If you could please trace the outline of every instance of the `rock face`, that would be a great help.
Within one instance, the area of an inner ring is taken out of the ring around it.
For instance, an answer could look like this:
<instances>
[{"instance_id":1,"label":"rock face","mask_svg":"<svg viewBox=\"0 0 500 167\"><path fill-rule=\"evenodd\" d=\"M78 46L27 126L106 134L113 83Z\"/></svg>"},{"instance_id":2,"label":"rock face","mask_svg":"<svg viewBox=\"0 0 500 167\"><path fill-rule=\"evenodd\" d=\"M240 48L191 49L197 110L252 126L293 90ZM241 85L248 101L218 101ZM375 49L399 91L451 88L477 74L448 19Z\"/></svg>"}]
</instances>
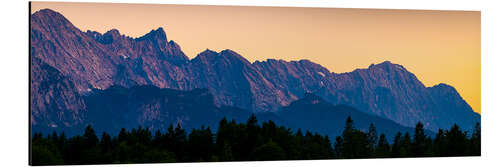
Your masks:
<instances>
[{"instance_id":1,"label":"rock face","mask_svg":"<svg viewBox=\"0 0 500 167\"><path fill-rule=\"evenodd\" d=\"M146 85L188 91L205 87L213 96L216 107L232 106L258 113L276 112L309 92L315 93L334 105L341 104L350 105L364 112L392 120L406 126L413 126L421 120L428 129L449 128L454 122L466 129L471 129L475 122L480 122L480 115L473 112L469 105L463 100L453 87L442 84L430 88L426 87L411 73L406 70L403 66L386 62L348 73L335 74L320 65L306 60L294 61L272 60L251 63L236 52L229 50L218 52L207 50L189 60L176 42L168 40L165 31L160 27L139 38L133 38L120 34L118 30L114 29L102 34L92 31L82 32L60 14L49 9L44 9L33 14L31 21L31 61L39 61L59 72L61 77L66 78L67 87L75 92L73 100L78 101L79 96L87 96L97 90L103 90L115 86L129 88L139 85ZM83 120L80 113L85 110L85 104L77 102L67 106L62 106L53 112L69 111L76 113L75 120ZM42 118L38 112L32 112L33 118ZM32 91L40 89L33 83ZM32 74L37 72L37 68L32 68ZM44 100L52 105L54 101ZM54 100L57 94L52 94Z\"/></svg>"},{"instance_id":2,"label":"rock face","mask_svg":"<svg viewBox=\"0 0 500 167\"><path fill-rule=\"evenodd\" d=\"M264 76L265 80L269 81L274 88L273 94L269 94L263 97L270 97L274 98L276 102L269 111L275 111L280 107L285 106L298 99L306 93L319 91L327 84L330 82L331 73L325 68L308 60L293 61L289 62L281 60L268 59L268 60L262 62L258 61L252 64ZM271 99L266 101L272 101Z\"/></svg>"},{"instance_id":3,"label":"rock face","mask_svg":"<svg viewBox=\"0 0 500 167\"><path fill-rule=\"evenodd\" d=\"M274 86L264 78L262 74L247 60L240 55L230 50L224 50L219 53L207 50L200 54L189 63L189 69L193 85L192 86L196 88L208 88L214 94L217 102L224 105L228 105L240 107L253 111L263 111L272 110L276 105L276 99L269 96L275 92Z\"/></svg>"},{"instance_id":4,"label":"rock face","mask_svg":"<svg viewBox=\"0 0 500 167\"><path fill-rule=\"evenodd\" d=\"M30 82L31 86L30 99L31 106L30 110L32 115L31 120L31 124L45 129L48 128L69 127L78 126L84 123L86 112L86 106L82 97L78 94L72 81L71 81L66 77L61 74L58 70L42 62L40 59L32 58L31 63L31 78Z\"/></svg>"},{"instance_id":5,"label":"rock face","mask_svg":"<svg viewBox=\"0 0 500 167\"><path fill-rule=\"evenodd\" d=\"M93 88L104 89L112 85L119 85L130 86L139 84L142 85L154 85L159 87L185 89L187 84L182 71L182 65L188 62L188 58L183 53L178 45L172 41L168 42L164 30L161 28L152 31L142 37L134 39L119 34L118 30L111 30L104 34L89 31L85 33L76 28L62 15L49 9L45 9L37 12L32 15L31 30L32 57L38 58L57 69L64 75L69 77L74 81L79 93L83 93Z\"/></svg>"},{"instance_id":6,"label":"rock face","mask_svg":"<svg viewBox=\"0 0 500 167\"><path fill-rule=\"evenodd\" d=\"M436 130L440 128L446 129L455 123L468 130L473 128L474 124L480 121L480 115L473 112L471 108L460 96L455 89L450 86L443 84L429 88L424 86L414 75L406 70L403 66L391 63L387 61L380 64L372 65L367 69L358 69L350 73L336 74L332 75L333 82L317 93L329 101L335 104L345 104L353 106L361 110L389 119L406 126L413 126L419 121L424 122L425 127L432 130Z\"/></svg>"}]
</instances>

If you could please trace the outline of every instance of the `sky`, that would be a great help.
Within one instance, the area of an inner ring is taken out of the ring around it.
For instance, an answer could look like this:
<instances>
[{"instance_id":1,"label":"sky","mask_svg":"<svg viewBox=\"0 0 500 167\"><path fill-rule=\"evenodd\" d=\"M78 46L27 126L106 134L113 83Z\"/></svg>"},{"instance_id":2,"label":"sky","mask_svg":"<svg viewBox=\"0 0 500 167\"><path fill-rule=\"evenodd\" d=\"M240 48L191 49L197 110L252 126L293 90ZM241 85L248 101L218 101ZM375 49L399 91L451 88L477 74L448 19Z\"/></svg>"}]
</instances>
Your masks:
<instances>
[{"instance_id":1,"label":"sky","mask_svg":"<svg viewBox=\"0 0 500 167\"><path fill-rule=\"evenodd\" d=\"M31 2L32 13L47 8L54 10L62 14L82 31L91 30L103 33L111 29L118 29L120 33L132 37L139 37L161 26L166 32L168 40L173 40L179 44L186 55L190 58L207 49L218 51L229 49L236 51L251 62L269 59L297 60L308 59L319 64L336 73L350 72L358 68L366 68L371 64L376 64L387 60L393 63L402 65L411 72L428 87L441 83L452 85L473 109L476 113L481 113L481 17L480 11L395 10L368 9L322 8L217 6L149 4L87 3L41 2Z\"/></svg>"}]
</instances>

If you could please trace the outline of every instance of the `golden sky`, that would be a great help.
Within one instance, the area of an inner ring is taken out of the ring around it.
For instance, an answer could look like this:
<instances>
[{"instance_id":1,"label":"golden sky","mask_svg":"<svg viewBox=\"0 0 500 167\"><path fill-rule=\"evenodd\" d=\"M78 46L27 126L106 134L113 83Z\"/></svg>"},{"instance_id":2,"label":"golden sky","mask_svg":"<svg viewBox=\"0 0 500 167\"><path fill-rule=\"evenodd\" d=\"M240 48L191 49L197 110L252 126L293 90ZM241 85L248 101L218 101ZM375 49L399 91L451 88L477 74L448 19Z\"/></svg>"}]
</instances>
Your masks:
<instances>
[{"instance_id":1,"label":"golden sky","mask_svg":"<svg viewBox=\"0 0 500 167\"><path fill-rule=\"evenodd\" d=\"M176 41L189 58L193 58L199 53L208 48L217 51L228 49L234 50L252 62L258 60L274 59L293 60L308 59L324 66L334 73L349 72L357 68L366 68L371 64L381 63L386 60L403 65L427 86L445 83L454 86L476 112L481 113L481 70L480 66L481 56L480 30L481 18L479 11L386 10L366 9L265 7L217 6L210 6L151 4L82 3L38 2L32 2L32 12L47 8L60 12L82 31L91 30L103 33L114 28L131 37L139 37L158 27L164 27L168 39Z\"/></svg>"}]
</instances>

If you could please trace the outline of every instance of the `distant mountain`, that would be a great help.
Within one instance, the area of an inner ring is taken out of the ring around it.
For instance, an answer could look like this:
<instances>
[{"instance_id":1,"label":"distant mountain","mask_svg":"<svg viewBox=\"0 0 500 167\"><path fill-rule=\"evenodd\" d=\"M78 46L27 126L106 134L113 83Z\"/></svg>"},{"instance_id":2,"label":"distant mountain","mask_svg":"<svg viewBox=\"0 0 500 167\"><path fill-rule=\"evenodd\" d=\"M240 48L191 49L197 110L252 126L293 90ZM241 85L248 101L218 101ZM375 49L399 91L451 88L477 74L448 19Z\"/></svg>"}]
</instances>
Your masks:
<instances>
[{"instance_id":1,"label":"distant mountain","mask_svg":"<svg viewBox=\"0 0 500 167\"><path fill-rule=\"evenodd\" d=\"M88 113L87 122L92 125L98 130L103 130L109 132L117 132L122 128L130 129L140 126L154 130L166 130L171 123L174 127L178 124L186 129L199 128L202 126L216 128L220 120L224 117L228 119L234 119L240 122L247 120L251 112L234 107L226 106L219 107L215 106L213 97L207 89L196 89L189 91L181 91L170 89L163 89L153 86L134 86L130 88L126 88L119 86L112 86L105 90L96 90L84 98L88 107Z\"/></svg>"},{"instance_id":2,"label":"distant mountain","mask_svg":"<svg viewBox=\"0 0 500 167\"><path fill-rule=\"evenodd\" d=\"M87 123L93 125L97 131L117 132L122 128L130 129L140 126L148 128L152 130L166 130L170 124L174 125L179 124L185 129L197 128L204 126L209 126L215 130L218 126L218 121L225 117L229 120L233 120L244 123L249 117L251 112L239 108L227 106L216 107L213 96L207 89L195 89L191 91L182 91L170 89L163 89L153 86L134 86L130 88L126 88L118 86L112 86L105 90L95 90L89 95L84 97L88 112ZM257 118L261 122L272 120L277 124L292 128L294 131L300 129L304 131L308 130L331 136L331 137L340 135L345 125L345 121L348 116L351 116L355 122L356 127L367 132L370 123L374 123L379 133L383 133L387 136L391 138L398 132L408 132L412 134L414 129L400 125L393 121L359 111L352 107L345 105L333 105L327 102L320 97L310 93L306 93L303 98L295 101L274 113L266 112L256 113Z\"/></svg>"},{"instance_id":3,"label":"distant mountain","mask_svg":"<svg viewBox=\"0 0 500 167\"><path fill-rule=\"evenodd\" d=\"M461 127L471 131L476 122L480 122L480 115L474 112L453 87L445 84L440 84L433 87L426 87L417 79L415 75L406 70L403 66L386 61L380 64L372 65L367 69L358 69L352 72L332 75L332 81L325 88L316 92L318 94L334 104L346 104L379 116L390 119L405 126L413 126L420 120L426 128L433 130L449 128L453 123L457 123Z\"/></svg>"},{"instance_id":4,"label":"distant mountain","mask_svg":"<svg viewBox=\"0 0 500 167\"><path fill-rule=\"evenodd\" d=\"M345 105L332 105L320 97L313 94L307 93L300 99L281 109L276 115L290 123L286 126L304 130L309 130L323 134L327 134L331 137L341 135L344 129L347 117L350 116L354 121L355 126L363 131L367 132L371 123L375 124L378 134L384 133L390 140L395 136L397 132L405 133L406 132L412 134L414 130L413 128L403 126L393 121L362 112L352 107ZM432 132L427 132L428 134L432 134Z\"/></svg>"},{"instance_id":5,"label":"distant mountain","mask_svg":"<svg viewBox=\"0 0 500 167\"><path fill-rule=\"evenodd\" d=\"M49 9L43 9L31 15L31 60L37 59L56 70L71 83L76 97L92 94L97 90L104 90L114 86L129 88L140 85L146 85L186 91L203 88L211 92L216 107L232 106L256 113L269 113L279 111L281 107L286 106L308 92L314 93L335 105L345 104L356 108L360 111L392 120L404 126L414 126L418 121L422 121L427 129L449 128L454 122L466 129L471 129L475 122L480 122L480 115L473 112L469 105L463 100L453 87L442 84L429 88L424 86L415 76L400 65L387 62L371 66L367 69L359 69L349 73L332 73L320 65L306 60L294 61L270 60L251 63L242 56L231 50L215 52L208 49L189 60L176 42L167 40L166 32L160 27L139 38L133 38L120 34L118 30L114 29L102 34L92 31L82 32L60 14ZM75 111L83 106L77 103L52 111L57 112ZM39 112L32 112L33 122L45 122L39 119L55 119L39 116ZM82 120L81 115L76 114L77 120ZM32 72L37 75L36 69L32 68Z\"/></svg>"},{"instance_id":6,"label":"distant mountain","mask_svg":"<svg viewBox=\"0 0 500 167\"><path fill-rule=\"evenodd\" d=\"M92 125L99 135L103 131L114 134L119 132L121 128L131 129L140 126L154 131L158 130L166 131L169 125L179 125L186 129L198 128L202 126L208 126L215 130L218 126L219 121L223 118L243 123L249 118L252 112L235 107L227 106L216 107L213 95L206 89L196 89L189 91L183 91L146 85L127 88L119 86L112 86L104 90L93 90L88 94L84 96L85 113L79 123L72 127L61 127L41 128L36 125L35 132L51 133L53 131L63 131L68 135L78 134L83 129L83 125ZM405 127L392 121L362 112L352 107L344 105L333 105L327 102L320 97L306 92L304 97L282 108L277 112L265 112L255 113L260 123L265 121L272 120L278 125L289 127L294 131L300 129L315 132L333 137L342 134L346 119L349 115L354 119L357 128L366 131L370 123L374 123L377 127L378 132L382 133L391 138L398 132L406 132L413 133L413 128ZM64 120L54 120L53 125L64 124Z\"/></svg>"}]
</instances>

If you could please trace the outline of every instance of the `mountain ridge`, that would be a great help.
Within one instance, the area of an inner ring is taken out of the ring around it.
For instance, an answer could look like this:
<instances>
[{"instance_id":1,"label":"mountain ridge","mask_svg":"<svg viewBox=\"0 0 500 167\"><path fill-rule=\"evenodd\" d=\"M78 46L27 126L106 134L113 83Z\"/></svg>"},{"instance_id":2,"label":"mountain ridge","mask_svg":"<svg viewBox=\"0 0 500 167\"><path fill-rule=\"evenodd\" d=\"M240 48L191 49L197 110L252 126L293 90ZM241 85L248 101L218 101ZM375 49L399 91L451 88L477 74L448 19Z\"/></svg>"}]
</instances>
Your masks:
<instances>
[{"instance_id":1,"label":"mountain ridge","mask_svg":"<svg viewBox=\"0 0 500 167\"><path fill-rule=\"evenodd\" d=\"M218 52L206 50L190 60L182 51L180 46L172 40L168 41L165 31L160 27L138 38L131 38L114 29L102 34L92 31L82 32L59 13L48 9L33 13L31 25L32 58L37 58L56 69L73 82L79 94L85 94L94 89L105 89L114 85L129 87L140 85L152 85L161 88L184 90L192 90L198 88L206 88L214 95L217 106L235 106L255 112L274 112L296 100L305 93L313 92L333 104L345 104L353 106L362 111L389 119L406 126L412 126L421 120L429 129L447 128L456 122L467 129L472 128L475 122L480 122L480 115L474 113L468 104L463 100L455 89L450 89L445 86L426 87L410 72L402 66L386 61L379 64L373 64L365 69L357 69L347 73L334 73L322 66L308 60L288 61L269 59L265 61L250 62L238 53L228 49ZM64 25L51 25L61 23Z\"/></svg>"}]
</instances>

